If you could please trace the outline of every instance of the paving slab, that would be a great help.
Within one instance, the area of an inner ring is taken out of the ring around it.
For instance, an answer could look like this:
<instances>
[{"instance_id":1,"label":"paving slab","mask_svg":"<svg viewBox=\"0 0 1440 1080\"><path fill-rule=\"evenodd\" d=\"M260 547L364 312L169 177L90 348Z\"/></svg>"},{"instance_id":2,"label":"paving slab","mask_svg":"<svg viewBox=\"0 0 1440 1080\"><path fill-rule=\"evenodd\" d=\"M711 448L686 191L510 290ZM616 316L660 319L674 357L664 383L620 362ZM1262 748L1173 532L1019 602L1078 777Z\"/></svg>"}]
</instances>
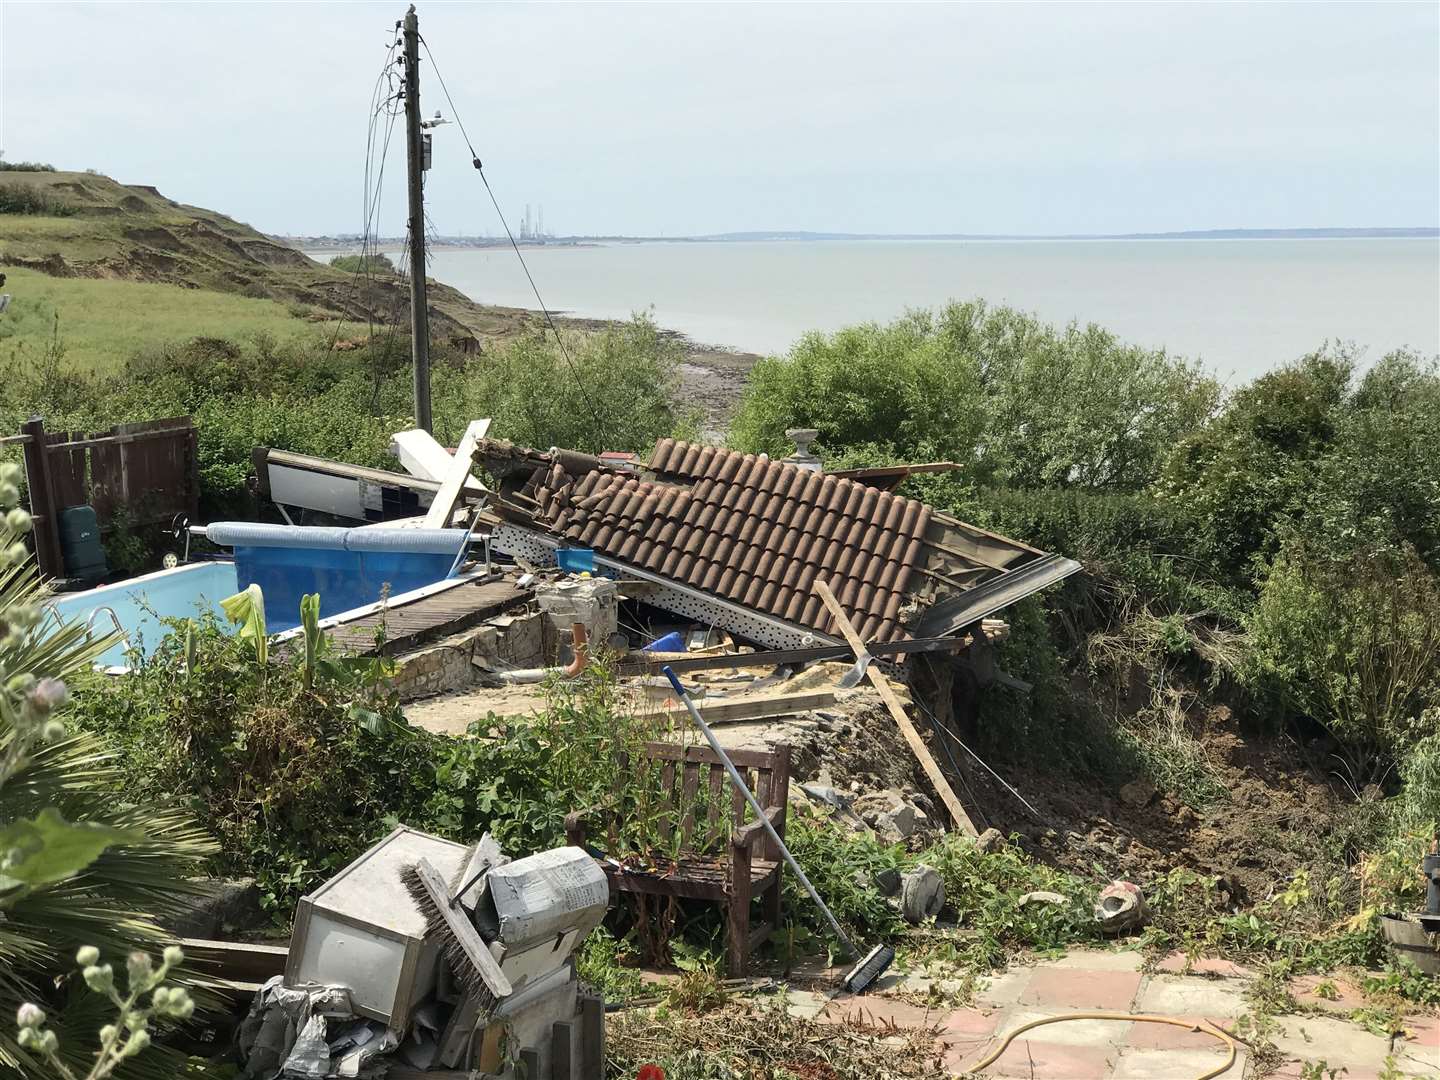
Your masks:
<instances>
[{"instance_id":1,"label":"paving slab","mask_svg":"<svg viewBox=\"0 0 1440 1080\"><path fill-rule=\"evenodd\" d=\"M902 998L868 995L833 1000L824 1007L820 1016L821 1020L857 1024L869 1027L888 1027L930 1029L940 1027L947 1014L945 1009L918 1004Z\"/></svg>"},{"instance_id":2,"label":"paving slab","mask_svg":"<svg viewBox=\"0 0 1440 1080\"><path fill-rule=\"evenodd\" d=\"M1096 1046L1117 1051L1127 1043L1133 1024L1129 1021L1113 1020L1068 1019L1063 1021L1044 1025L1029 1031L1026 1036L1042 1041L1065 1045ZM1035 1011L1018 1007L1006 1011L996 1029L996 1034L1000 1037L1031 1022L1066 1013L1062 1011Z\"/></svg>"},{"instance_id":3,"label":"paving slab","mask_svg":"<svg viewBox=\"0 0 1440 1080\"><path fill-rule=\"evenodd\" d=\"M1285 1016L1277 1019L1283 1030L1270 1035L1270 1040L1286 1056L1308 1062L1325 1062L1329 1068L1347 1068L1346 1080L1363 1068L1378 1070L1391 1050L1390 1040L1374 1035L1354 1024L1341 1019L1319 1016Z\"/></svg>"},{"instance_id":4,"label":"paving slab","mask_svg":"<svg viewBox=\"0 0 1440 1080\"><path fill-rule=\"evenodd\" d=\"M1139 972L1144 963L1145 957L1138 952L1113 950L1072 950L1064 956L1043 966L1048 968L1063 969L1079 969L1091 971L1118 971Z\"/></svg>"},{"instance_id":5,"label":"paving slab","mask_svg":"<svg viewBox=\"0 0 1440 1080\"><path fill-rule=\"evenodd\" d=\"M1290 992L1298 1004L1328 1012L1345 1014L1366 1005L1366 998L1359 987L1343 976L1305 975L1291 980L1289 986Z\"/></svg>"},{"instance_id":6,"label":"paving slab","mask_svg":"<svg viewBox=\"0 0 1440 1080\"><path fill-rule=\"evenodd\" d=\"M814 991L793 989L786 991L786 1011L790 1016L800 1019L814 1019L824 1010L829 1001L828 996Z\"/></svg>"},{"instance_id":7,"label":"paving slab","mask_svg":"<svg viewBox=\"0 0 1440 1080\"><path fill-rule=\"evenodd\" d=\"M1117 1061L1111 1074L1111 1080L1193 1080L1224 1064L1228 1050L1207 1051L1191 1050L1126 1050ZM1225 1080L1241 1080L1245 1073L1246 1056L1238 1052L1235 1062L1219 1077Z\"/></svg>"},{"instance_id":8,"label":"paving slab","mask_svg":"<svg viewBox=\"0 0 1440 1080\"><path fill-rule=\"evenodd\" d=\"M1031 977L1036 969L1029 967L1013 967L1005 972L982 979L974 994L976 1003L997 1006L1006 1006L1016 1004L1028 985Z\"/></svg>"},{"instance_id":9,"label":"paving slab","mask_svg":"<svg viewBox=\"0 0 1440 1080\"><path fill-rule=\"evenodd\" d=\"M1061 1008L1128 1012L1143 978L1135 971L1102 971L1073 968L1041 967L1036 969L1018 999L1018 1005L1036 1006L1057 1011ZM1191 1009L1190 1012L1209 1012L1203 1009Z\"/></svg>"},{"instance_id":10,"label":"paving slab","mask_svg":"<svg viewBox=\"0 0 1440 1080\"><path fill-rule=\"evenodd\" d=\"M1115 1051L1106 1048L1066 1045L1018 1039L1011 1043L1004 1055L978 1075L1032 1080L1106 1080L1117 1056ZM945 1066L954 1075L963 1075L990 1052L989 1047L967 1055L951 1053L945 1057Z\"/></svg>"},{"instance_id":11,"label":"paving slab","mask_svg":"<svg viewBox=\"0 0 1440 1080\"><path fill-rule=\"evenodd\" d=\"M1135 1022L1126 1043L1130 1047L1147 1050L1210 1050L1224 1045L1215 1036L1192 1028L1185 1028L1172 1024L1148 1022ZM1230 1020L1209 1017L1186 1016L1174 1018L1196 1026L1204 1020L1215 1026L1229 1026Z\"/></svg>"},{"instance_id":12,"label":"paving slab","mask_svg":"<svg viewBox=\"0 0 1440 1080\"><path fill-rule=\"evenodd\" d=\"M1135 1005L1136 1012L1160 1015L1203 1016L1232 1019L1249 1010L1244 998L1244 984L1242 980L1224 979L1208 979L1196 976L1166 975L1150 975L1139 991Z\"/></svg>"},{"instance_id":13,"label":"paving slab","mask_svg":"<svg viewBox=\"0 0 1440 1080\"><path fill-rule=\"evenodd\" d=\"M1189 963L1187 972L1187 953L1176 951L1167 955L1156 964L1155 971L1162 973L1205 975L1232 978L1245 978L1254 976L1254 971L1232 961L1213 957L1198 957Z\"/></svg>"}]
</instances>

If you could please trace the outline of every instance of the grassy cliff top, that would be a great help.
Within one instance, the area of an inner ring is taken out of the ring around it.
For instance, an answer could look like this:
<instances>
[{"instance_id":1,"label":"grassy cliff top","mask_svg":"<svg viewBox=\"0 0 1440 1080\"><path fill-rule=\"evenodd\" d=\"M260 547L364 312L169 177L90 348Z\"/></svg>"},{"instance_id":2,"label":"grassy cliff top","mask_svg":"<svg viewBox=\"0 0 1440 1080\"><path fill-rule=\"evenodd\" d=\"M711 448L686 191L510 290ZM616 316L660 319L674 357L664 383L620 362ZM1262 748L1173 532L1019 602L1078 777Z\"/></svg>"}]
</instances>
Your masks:
<instances>
[{"instance_id":1,"label":"grassy cliff top","mask_svg":"<svg viewBox=\"0 0 1440 1080\"><path fill-rule=\"evenodd\" d=\"M340 319L345 337L362 337L374 326L409 328L409 295L405 280L391 274L357 275L326 266L222 213L173 201L151 186L122 184L98 173L6 171L0 171L0 270L15 272L9 289L15 296L10 338L29 337L58 318L74 362L105 364L119 349L202 334L218 336L297 330ZM432 341L505 338L517 332L528 320L523 312L479 306L450 287L432 282L429 299ZM22 271L47 275L53 282L37 282ZM107 326L118 330L123 321L128 329L106 336ZM153 326L134 325L148 313Z\"/></svg>"}]
</instances>

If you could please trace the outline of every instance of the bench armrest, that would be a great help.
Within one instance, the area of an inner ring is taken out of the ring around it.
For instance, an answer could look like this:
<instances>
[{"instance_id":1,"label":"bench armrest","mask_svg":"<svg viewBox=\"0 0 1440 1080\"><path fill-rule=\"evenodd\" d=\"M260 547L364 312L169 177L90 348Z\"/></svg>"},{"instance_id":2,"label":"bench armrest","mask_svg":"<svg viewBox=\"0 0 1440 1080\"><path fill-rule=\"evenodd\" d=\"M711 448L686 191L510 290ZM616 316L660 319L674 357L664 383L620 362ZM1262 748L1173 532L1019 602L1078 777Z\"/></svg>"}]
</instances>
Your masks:
<instances>
[{"instance_id":1,"label":"bench armrest","mask_svg":"<svg viewBox=\"0 0 1440 1080\"><path fill-rule=\"evenodd\" d=\"M750 849L759 838L768 834L763 822L758 819L735 830L731 839L732 845L738 848ZM779 828L779 821L784 811L783 807L776 806L766 810L765 815L772 827Z\"/></svg>"}]
</instances>

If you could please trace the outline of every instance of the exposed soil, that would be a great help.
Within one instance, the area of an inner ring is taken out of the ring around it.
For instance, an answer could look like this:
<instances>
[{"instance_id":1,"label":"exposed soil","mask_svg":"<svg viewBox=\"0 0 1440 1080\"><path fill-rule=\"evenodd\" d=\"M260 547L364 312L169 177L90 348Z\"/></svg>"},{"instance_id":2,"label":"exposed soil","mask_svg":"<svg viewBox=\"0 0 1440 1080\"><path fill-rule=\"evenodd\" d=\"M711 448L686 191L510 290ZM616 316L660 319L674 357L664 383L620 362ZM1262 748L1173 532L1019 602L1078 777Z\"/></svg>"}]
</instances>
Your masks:
<instances>
[{"instance_id":1,"label":"exposed soil","mask_svg":"<svg viewBox=\"0 0 1440 1080\"><path fill-rule=\"evenodd\" d=\"M1178 865L1221 878L1221 887L1235 905L1259 901L1285 885L1299 868L1312 866L1339 825L1347 802L1333 780L1307 765L1295 743L1245 735L1226 707L1213 709L1198 737L1229 797L1198 809L1159 791L1142 800L1143 789L1127 788L1128 799L1089 780L1075 780L1053 772L1007 766L1001 772L1041 814L1045 823L1037 822L1014 797L982 772L970 779L981 806L976 823L1020 834L1031 851L1073 871L1098 877L1125 877L1143 885Z\"/></svg>"}]
</instances>

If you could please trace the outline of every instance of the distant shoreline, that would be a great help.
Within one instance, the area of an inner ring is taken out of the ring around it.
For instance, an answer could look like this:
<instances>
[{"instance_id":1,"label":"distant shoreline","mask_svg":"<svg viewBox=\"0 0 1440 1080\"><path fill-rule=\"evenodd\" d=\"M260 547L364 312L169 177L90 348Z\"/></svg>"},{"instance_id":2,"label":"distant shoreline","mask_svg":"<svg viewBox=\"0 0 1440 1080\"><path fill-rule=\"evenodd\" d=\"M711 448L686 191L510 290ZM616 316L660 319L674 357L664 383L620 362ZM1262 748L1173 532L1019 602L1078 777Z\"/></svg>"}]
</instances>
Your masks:
<instances>
[{"instance_id":1,"label":"distant shoreline","mask_svg":"<svg viewBox=\"0 0 1440 1080\"><path fill-rule=\"evenodd\" d=\"M1388 239L1440 239L1440 227L1362 228L1319 227L1288 229L1220 229L1140 233L1066 234L924 234L840 233L793 231L761 231L683 236L587 235L525 238L517 241L521 248L587 247L608 244L662 243L845 242L871 241L882 242L1053 242L1223 240ZM360 236L295 236L277 235L272 238L301 250L347 253L359 250L364 242ZM432 247L463 250L510 247L509 238L452 236L432 239ZM370 247L398 248L405 242L402 236L371 240Z\"/></svg>"}]
</instances>

